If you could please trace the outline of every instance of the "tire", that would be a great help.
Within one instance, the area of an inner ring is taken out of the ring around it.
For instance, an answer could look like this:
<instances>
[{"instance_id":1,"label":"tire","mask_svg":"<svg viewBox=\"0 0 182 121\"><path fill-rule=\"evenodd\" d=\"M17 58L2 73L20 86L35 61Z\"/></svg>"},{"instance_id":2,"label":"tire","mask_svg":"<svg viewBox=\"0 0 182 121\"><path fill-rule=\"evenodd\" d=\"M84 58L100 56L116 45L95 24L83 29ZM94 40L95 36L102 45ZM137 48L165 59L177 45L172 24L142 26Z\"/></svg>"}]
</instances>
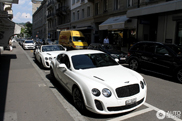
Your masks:
<instances>
[{"instance_id":1,"label":"tire","mask_svg":"<svg viewBox=\"0 0 182 121\"><path fill-rule=\"evenodd\" d=\"M176 78L178 82L182 83L182 69L179 69L176 74Z\"/></svg>"},{"instance_id":2,"label":"tire","mask_svg":"<svg viewBox=\"0 0 182 121\"><path fill-rule=\"evenodd\" d=\"M139 64L138 60L134 59L131 59L129 63L129 68L136 71L139 70Z\"/></svg>"},{"instance_id":3,"label":"tire","mask_svg":"<svg viewBox=\"0 0 182 121\"><path fill-rule=\"evenodd\" d=\"M73 93L72 93L74 105L77 110L81 112L80 113L84 114L86 110L83 98L82 94L79 88L77 87L76 86L73 90Z\"/></svg>"}]
</instances>

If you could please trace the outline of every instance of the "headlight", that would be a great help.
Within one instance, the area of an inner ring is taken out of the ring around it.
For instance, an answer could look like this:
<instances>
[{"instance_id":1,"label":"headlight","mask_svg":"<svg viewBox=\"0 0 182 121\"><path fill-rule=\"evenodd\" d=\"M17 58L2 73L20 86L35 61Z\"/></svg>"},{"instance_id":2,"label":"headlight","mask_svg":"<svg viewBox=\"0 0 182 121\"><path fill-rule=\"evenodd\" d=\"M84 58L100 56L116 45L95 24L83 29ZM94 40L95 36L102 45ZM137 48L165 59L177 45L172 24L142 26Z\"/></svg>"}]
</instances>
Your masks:
<instances>
[{"instance_id":1,"label":"headlight","mask_svg":"<svg viewBox=\"0 0 182 121\"><path fill-rule=\"evenodd\" d=\"M104 88L102 91L102 94L106 97L110 97L112 93L111 92L109 89Z\"/></svg>"},{"instance_id":2,"label":"headlight","mask_svg":"<svg viewBox=\"0 0 182 121\"><path fill-rule=\"evenodd\" d=\"M47 56L46 58L45 56L45 60L48 60Z\"/></svg>"},{"instance_id":3,"label":"headlight","mask_svg":"<svg viewBox=\"0 0 182 121\"><path fill-rule=\"evenodd\" d=\"M100 96L100 91L98 89L94 88L92 90L92 94L95 96Z\"/></svg>"},{"instance_id":4,"label":"headlight","mask_svg":"<svg viewBox=\"0 0 182 121\"><path fill-rule=\"evenodd\" d=\"M116 58L117 57L119 56L116 54L111 54L111 56Z\"/></svg>"},{"instance_id":5,"label":"headlight","mask_svg":"<svg viewBox=\"0 0 182 121\"><path fill-rule=\"evenodd\" d=\"M142 89L144 89L144 85L143 81L140 81L140 85Z\"/></svg>"}]
</instances>

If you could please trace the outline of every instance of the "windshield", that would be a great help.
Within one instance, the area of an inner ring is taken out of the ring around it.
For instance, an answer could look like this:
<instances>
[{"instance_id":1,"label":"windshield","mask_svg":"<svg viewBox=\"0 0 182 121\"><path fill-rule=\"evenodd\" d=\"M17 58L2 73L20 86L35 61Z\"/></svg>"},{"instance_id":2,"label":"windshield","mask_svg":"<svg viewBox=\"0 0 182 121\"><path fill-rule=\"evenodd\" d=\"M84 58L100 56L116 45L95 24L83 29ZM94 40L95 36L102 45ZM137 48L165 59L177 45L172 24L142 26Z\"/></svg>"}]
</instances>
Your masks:
<instances>
[{"instance_id":1,"label":"windshield","mask_svg":"<svg viewBox=\"0 0 182 121\"><path fill-rule=\"evenodd\" d=\"M43 46L42 48L42 52L54 51L58 51L63 50L65 49L61 46L57 45L50 46L52 45L48 46Z\"/></svg>"},{"instance_id":2,"label":"windshield","mask_svg":"<svg viewBox=\"0 0 182 121\"><path fill-rule=\"evenodd\" d=\"M32 41L25 41L25 43L35 43Z\"/></svg>"},{"instance_id":3,"label":"windshield","mask_svg":"<svg viewBox=\"0 0 182 121\"><path fill-rule=\"evenodd\" d=\"M182 55L182 48L176 45L165 45L167 46L171 49L172 49L174 53L178 55Z\"/></svg>"},{"instance_id":4,"label":"windshield","mask_svg":"<svg viewBox=\"0 0 182 121\"><path fill-rule=\"evenodd\" d=\"M88 54L80 55L72 56L72 60L74 68L77 69L82 69L95 68L99 67L112 66L117 65L119 64L108 55L103 53L99 53L97 54Z\"/></svg>"},{"instance_id":5,"label":"windshield","mask_svg":"<svg viewBox=\"0 0 182 121\"><path fill-rule=\"evenodd\" d=\"M85 38L83 37L73 37L73 41L76 42L86 42Z\"/></svg>"}]
</instances>

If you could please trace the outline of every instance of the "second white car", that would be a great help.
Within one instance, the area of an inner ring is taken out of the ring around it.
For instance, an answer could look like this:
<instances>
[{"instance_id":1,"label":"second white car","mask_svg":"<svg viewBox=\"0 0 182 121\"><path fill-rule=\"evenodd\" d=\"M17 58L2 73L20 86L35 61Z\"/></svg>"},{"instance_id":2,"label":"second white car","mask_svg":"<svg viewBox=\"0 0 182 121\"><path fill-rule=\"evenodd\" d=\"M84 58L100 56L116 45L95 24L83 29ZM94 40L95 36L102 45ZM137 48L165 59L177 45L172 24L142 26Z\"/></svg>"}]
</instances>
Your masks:
<instances>
[{"instance_id":1,"label":"second white car","mask_svg":"<svg viewBox=\"0 0 182 121\"><path fill-rule=\"evenodd\" d=\"M35 60L36 60L40 63L43 68L50 68L50 62L51 62L53 58L57 58L55 57L62 52L65 52L67 49L64 47L60 45L43 45L38 48L36 48L35 53Z\"/></svg>"}]
</instances>

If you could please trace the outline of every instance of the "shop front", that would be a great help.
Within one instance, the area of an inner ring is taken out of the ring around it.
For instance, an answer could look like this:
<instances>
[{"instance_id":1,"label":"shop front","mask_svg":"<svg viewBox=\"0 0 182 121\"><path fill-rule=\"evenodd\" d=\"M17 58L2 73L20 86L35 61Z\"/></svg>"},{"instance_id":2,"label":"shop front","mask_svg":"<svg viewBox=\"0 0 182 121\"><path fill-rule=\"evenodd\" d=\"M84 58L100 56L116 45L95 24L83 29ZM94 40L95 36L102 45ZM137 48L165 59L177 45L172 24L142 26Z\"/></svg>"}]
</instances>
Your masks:
<instances>
[{"instance_id":1,"label":"shop front","mask_svg":"<svg viewBox=\"0 0 182 121\"><path fill-rule=\"evenodd\" d=\"M130 19L125 16L127 15L121 15L123 16L118 16L112 17L108 19L99 25L99 29L100 33L102 33L100 37L98 37L102 39L100 40L104 40L105 37L108 36L110 44L117 45L118 49L122 50L127 52L128 50L132 45L132 44L136 42L136 30L137 20L135 19Z\"/></svg>"}]
</instances>

